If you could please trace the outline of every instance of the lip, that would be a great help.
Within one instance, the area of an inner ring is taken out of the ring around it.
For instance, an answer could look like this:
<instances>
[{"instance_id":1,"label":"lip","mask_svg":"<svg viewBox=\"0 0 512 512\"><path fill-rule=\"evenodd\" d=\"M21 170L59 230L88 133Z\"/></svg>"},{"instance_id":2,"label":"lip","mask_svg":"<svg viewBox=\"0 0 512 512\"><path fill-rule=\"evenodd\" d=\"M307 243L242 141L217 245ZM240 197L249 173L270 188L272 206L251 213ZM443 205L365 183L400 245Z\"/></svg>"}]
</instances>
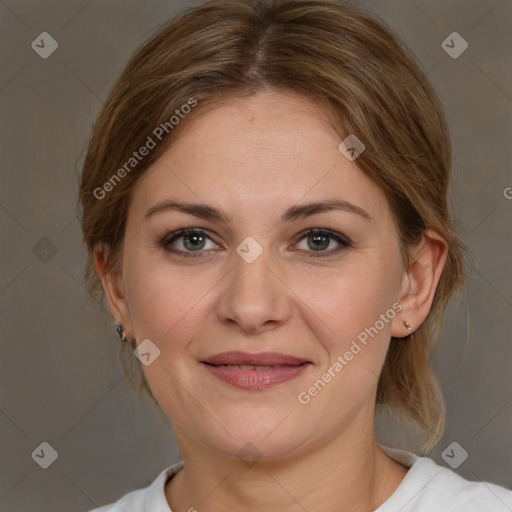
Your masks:
<instances>
[{"instance_id":1,"label":"lip","mask_svg":"<svg viewBox=\"0 0 512 512\"><path fill-rule=\"evenodd\" d=\"M312 363L304 359L289 355L273 352L250 353L234 351L217 354L200 362L216 378L240 389L251 390L263 390L294 379L304 372ZM233 366L255 366L272 367L261 369L241 369Z\"/></svg>"},{"instance_id":2,"label":"lip","mask_svg":"<svg viewBox=\"0 0 512 512\"><path fill-rule=\"evenodd\" d=\"M230 351L217 354L200 362L216 365L248 365L271 366L295 366L310 361L293 356L275 352L268 352L252 353L237 351Z\"/></svg>"}]
</instances>

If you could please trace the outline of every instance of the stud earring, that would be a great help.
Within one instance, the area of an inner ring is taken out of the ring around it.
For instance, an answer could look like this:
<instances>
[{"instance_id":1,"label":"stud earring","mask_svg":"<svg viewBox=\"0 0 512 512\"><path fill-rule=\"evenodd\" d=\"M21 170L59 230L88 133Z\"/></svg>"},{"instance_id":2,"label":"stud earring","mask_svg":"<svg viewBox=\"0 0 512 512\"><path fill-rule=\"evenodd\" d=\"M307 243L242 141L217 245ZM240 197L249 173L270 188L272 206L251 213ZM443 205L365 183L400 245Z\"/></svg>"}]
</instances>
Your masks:
<instances>
[{"instance_id":1,"label":"stud earring","mask_svg":"<svg viewBox=\"0 0 512 512\"><path fill-rule=\"evenodd\" d=\"M412 328L409 322L408 321L404 321L404 324L408 331L408 335L410 335L412 332Z\"/></svg>"},{"instance_id":2,"label":"stud earring","mask_svg":"<svg viewBox=\"0 0 512 512\"><path fill-rule=\"evenodd\" d=\"M116 327L117 332L122 342L128 342L128 339L123 331L124 331L124 326L117 324Z\"/></svg>"}]
</instances>

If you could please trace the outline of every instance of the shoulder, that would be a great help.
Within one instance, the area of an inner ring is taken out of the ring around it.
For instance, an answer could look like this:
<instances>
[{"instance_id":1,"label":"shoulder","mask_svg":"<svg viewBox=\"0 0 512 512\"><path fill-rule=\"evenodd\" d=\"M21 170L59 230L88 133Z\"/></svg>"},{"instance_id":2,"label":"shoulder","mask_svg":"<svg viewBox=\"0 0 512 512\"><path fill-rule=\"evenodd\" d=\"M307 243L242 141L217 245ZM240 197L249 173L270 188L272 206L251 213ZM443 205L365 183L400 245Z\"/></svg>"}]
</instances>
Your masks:
<instances>
[{"instance_id":1,"label":"shoulder","mask_svg":"<svg viewBox=\"0 0 512 512\"><path fill-rule=\"evenodd\" d=\"M427 457L419 457L403 450L386 449L388 454L403 464L408 462L409 471L399 486L386 502L374 512L389 512L399 510L403 512L431 512L435 510L447 512L510 512L512 508L512 491L498 485L487 482L476 482L467 480L452 470L439 465Z\"/></svg>"},{"instance_id":2,"label":"shoulder","mask_svg":"<svg viewBox=\"0 0 512 512\"><path fill-rule=\"evenodd\" d=\"M471 481L465 479L452 470L438 465L429 458L419 458L419 467L425 478L418 481L424 485L419 494L416 501L420 507L417 511L439 510L441 506L443 510L457 512L486 512L491 510L495 512L506 512L512 510L512 491L492 483Z\"/></svg>"},{"instance_id":3,"label":"shoulder","mask_svg":"<svg viewBox=\"0 0 512 512\"><path fill-rule=\"evenodd\" d=\"M113 503L88 511L91 512L172 512L167 503L165 495L165 482L183 468L183 462L179 462L163 470L149 486L129 492Z\"/></svg>"}]
</instances>

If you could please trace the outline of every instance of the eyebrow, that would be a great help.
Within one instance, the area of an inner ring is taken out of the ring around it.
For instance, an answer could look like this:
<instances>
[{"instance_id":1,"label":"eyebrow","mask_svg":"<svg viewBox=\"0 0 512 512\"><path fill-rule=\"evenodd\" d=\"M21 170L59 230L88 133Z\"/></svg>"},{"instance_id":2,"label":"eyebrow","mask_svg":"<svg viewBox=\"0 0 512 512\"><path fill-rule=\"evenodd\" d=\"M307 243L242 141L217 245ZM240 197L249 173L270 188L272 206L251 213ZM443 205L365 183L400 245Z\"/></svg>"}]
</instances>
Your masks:
<instances>
[{"instance_id":1,"label":"eyebrow","mask_svg":"<svg viewBox=\"0 0 512 512\"><path fill-rule=\"evenodd\" d=\"M287 209L282 215L280 219L281 223L289 222L317 214L332 211L344 211L358 215L368 221L372 221L372 217L362 208L346 201L338 199L328 199L320 202L313 202L299 205L295 205ZM220 222L227 223L231 220L227 214L218 208L204 204L182 202L171 200L164 200L151 207L144 216L144 221L159 213L169 211L178 211L198 217Z\"/></svg>"}]
</instances>

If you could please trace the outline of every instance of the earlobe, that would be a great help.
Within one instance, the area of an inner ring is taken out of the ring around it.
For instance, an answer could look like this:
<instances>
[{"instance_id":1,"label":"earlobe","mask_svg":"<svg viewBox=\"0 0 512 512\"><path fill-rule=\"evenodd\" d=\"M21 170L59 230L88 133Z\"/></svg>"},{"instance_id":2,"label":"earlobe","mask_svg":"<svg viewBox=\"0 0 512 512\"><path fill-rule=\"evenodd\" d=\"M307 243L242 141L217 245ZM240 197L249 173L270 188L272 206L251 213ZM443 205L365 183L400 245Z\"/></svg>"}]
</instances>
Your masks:
<instances>
[{"instance_id":1,"label":"earlobe","mask_svg":"<svg viewBox=\"0 0 512 512\"><path fill-rule=\"evenodd\" d=\"M132 333L131 324L121 274L118 269L111 269L107 270L107 263L109 255L109 247L105 244L97 244L94 250L94 267L102 285L111 315L114 317L116 324L121 324L125 326L124 333Z\"/></svg>"},{"instance_id":2,"label":"earlobe","mask_svg":"<svg viewBox=\"0 0 512 512\"><path fill-rule=\"evenodd\" d=\"M405 322L409 323L413 332L419 328L424 321L430 311L436 290L446 261L448 246L445 240L434 231L429 229L425 233L420 243L411 252L411 262L409 266L404 272L403 280L399 300L403 307L400 316L395 318L396 322L392 325L392 337L404 337L410 334Z\"/></svg>"}]
</instances>

